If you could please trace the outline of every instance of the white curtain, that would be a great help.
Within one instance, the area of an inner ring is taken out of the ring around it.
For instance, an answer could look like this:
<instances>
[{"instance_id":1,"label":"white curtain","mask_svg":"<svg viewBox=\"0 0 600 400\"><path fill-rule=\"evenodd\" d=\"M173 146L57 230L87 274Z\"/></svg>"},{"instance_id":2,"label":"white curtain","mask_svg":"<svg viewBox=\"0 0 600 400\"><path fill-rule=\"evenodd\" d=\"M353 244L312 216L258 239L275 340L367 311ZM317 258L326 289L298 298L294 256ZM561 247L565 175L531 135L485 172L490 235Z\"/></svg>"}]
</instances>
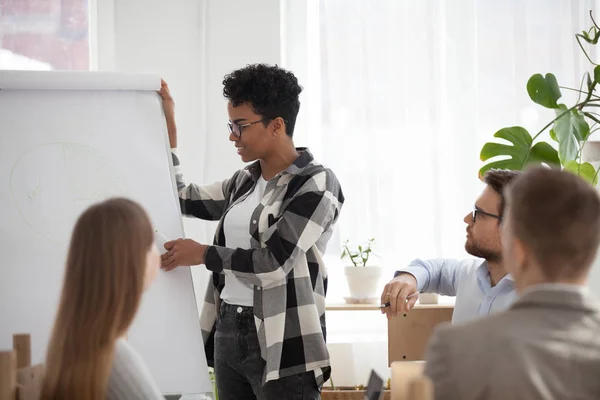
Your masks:
<instances>
[{"instance_id":1,"label":"white curtain","mask_svg":"<svg viewBox=\"0 0 600 400\"><path fill-rule=\"evenodd\" d=\"M359 242L374 237L387 272L381 283L390 279L394 270L417 257L464 257L465 225L463 218L471 209L483 186L478 177L480 148L503 126L523 125L534 135L553 115L534 103L527 96L526 84L531 74L553 72L562 86L578 87L583 72L592 69L578 47L574 34L590 27L589 10L597 10L597 1L531 0L477 1L473 0L332 0L310 1L283 0L283 66L295 72L305 89L301 97L302 105L295 136L296 144L310 146L317 159L334 169L342 185L347 200L328 251L330 281L328 297L330 301L339 300L347 293L339 256L343 239ZM387 374L386 319L379 315L351 312L329 311L328 316L329 343L332 351L336 384L354 384L366 380L371 366ZM352 353L375 352L379 357L364 365ZM574 94L563 90L564 101L573 105ZM360 340L370 347L357 350ZM336 353L341 343L349 344ZM357 366L349 372L347 365Z\"/></svg>"},{"instance_id":2,"label":"white curtain","mask_svg":"<svg viewBox=\"0 0 600 400\"><path fill-rule=\"evenodd\" d=\"M533 135L553 116L530 101L526 91L526 83L531 74L553 72L562 86L578 87L583 72L591 69L577 45L574 34L590 27L589 10L595 9L596 1L533 0L476 1L472 0L371 0L329 0L302 2L288 0L283 3L284 21L283 44L284 66L294 71L305 88L295 139L298 144L309 145L319 160L332 168L340 180L347 200L340 219L337 232L330 245L329 255L339 254L341 241L347 238L355 242L374 237L384 265L391 270L417 257L464 257L465 226L463 218L470 210L483 186L478 180L479 151L499 128L523 124ZM571 93L562 91L568 102L574 100Z\"/></svg>"}]
</instances>

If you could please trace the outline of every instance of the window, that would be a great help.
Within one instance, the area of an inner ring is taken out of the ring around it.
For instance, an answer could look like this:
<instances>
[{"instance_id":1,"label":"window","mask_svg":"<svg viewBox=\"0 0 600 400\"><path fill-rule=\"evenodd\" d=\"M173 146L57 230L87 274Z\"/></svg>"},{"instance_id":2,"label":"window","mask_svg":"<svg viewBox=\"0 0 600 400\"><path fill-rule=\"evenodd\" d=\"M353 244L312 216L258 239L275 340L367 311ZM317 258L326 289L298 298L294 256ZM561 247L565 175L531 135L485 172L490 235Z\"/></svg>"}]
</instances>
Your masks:
<instances>
[{"instance_id":1,"label":"window","mask_svg":"<svg viewBox=\"0 0 600 400\"><path fill-rule=\"evenodd\" d=\"M523 125L534 135L552 113L532 103L526 92L527 79L533 74L553 72L563 86L577 87L584 68L589 68L575 41L574 34L590 27L589 10L598 10L597 1L542 0L468 1L419 0L325 0L306 2L282 0L282 44L283 66L293 71L304 88L301 98L302 105L294 136L297 145L310 147L317 160L332 168L342 185L346 201L326 255L329 272L328 301L338 301L348 292L340 257L342 240L361 242L373 237L387 272L381 283L390 279L394 270L417 258L464 258L465 226L463 218L471 209L483 186L478 177L480 148L503 126ZM386 366L386 318L365 311L328 313L328 343L349 343L334 361L334 376L337 363L348 371L354 369L357 379L368 376L368 372L352 349L363 341L371 341L369 351L378 356L370 365ZM562 91L569 102L571 93Z\"/></svg>"},{"instance_id":2,"label":"window","mask_svg":"<svg viewBox=\"0 0 600 400\"><path fill-rule=\"evenodd\" d=\"M589 10L597 9L596 1L507 0L499 2L470 1L408 0L325 0L310 2L283 1L283 66L295 72L304 88L295 135L296 144L309 146L318 160L332 168L342 185L346 200L335 234L331 240L327 255L339 259L341 241L362 242L373 236L390 278L393 270L415 258L453 257L464 258L465 224L463 220L484 186L478 181L479 153L484 143L493 140L493 134L504 126L523 125L534 135L553 114L529 100L526 88L527 79L535 73L553 72L563 86L578 87L583 72L588 66L573 35L590 27ZM337 291L338 282L331 281L331 294ZM562 91L566 101L571 101L572 92Z\"/></svg>"},{"instance_id":3,"label":"window","mask_svg":"<svg viewBox=\"0 0 600 400\"><path fill-rule=\"evenodd\" d=\"M89 14L89 2L85 0L0 0L0 69L33 70L90 70Z\"/></svg>"}]
</instances>

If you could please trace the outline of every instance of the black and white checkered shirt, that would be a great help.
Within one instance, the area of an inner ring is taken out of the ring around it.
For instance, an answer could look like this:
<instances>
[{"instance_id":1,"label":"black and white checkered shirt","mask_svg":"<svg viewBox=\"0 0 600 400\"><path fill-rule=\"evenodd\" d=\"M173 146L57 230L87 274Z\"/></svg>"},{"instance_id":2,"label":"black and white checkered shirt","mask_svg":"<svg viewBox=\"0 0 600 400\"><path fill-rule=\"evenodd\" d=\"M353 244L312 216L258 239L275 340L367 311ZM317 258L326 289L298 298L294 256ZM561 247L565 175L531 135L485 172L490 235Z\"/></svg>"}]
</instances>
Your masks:
<instances>
[{"instance_id":1,"label":"black and white checkered shirt","mask_svg":"<svg viewBox=\"0 0 600 400\"><path fill-rule=\"evenodd\" d=\"M340 184L332 171L317 163L308 149L298 148L299 156L295 162L268 182L263 198L248 222L252 249L226 248L223 221L230 208L243 201L255 186L261 172L260 163L256 162L237 172L228 180L205 186L184 184L177 156L173 155L182 214L208 220L219 220L213 246L208 248L205 258L205 266L214 273L209 285L201 315L201 324L209 365L213 364L215 323L225 275L229 275L254 286L254 315L262 356L266 361L265 382L313 370L319 385L330 377L330 361L326 345L325 298L327 286L327 271L323 261L323 256L334 225L338 218L344 199Z\"/></svg>"}]
</instances>

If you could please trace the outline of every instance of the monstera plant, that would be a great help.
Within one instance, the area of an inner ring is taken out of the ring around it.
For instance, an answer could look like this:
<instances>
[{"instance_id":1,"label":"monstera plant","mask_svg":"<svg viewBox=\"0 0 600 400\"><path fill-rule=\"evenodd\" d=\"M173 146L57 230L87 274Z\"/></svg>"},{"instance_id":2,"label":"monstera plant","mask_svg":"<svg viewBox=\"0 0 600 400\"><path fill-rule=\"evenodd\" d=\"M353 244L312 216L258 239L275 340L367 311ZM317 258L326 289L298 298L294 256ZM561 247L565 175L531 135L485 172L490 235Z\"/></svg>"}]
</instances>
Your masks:
<instances>
[{"instance_id":1,"label":"monstera plant","mask_svg":"<svg viewBox=\"0 0 600 400\"><path fill-rule=\"evenodd\" d=\"M510 144L491 142L484 144L480 154L481 161L487 162L479 171L480 178L488 170L494 168L516 170L521 170L533 164L544 164L554 168L560 168L575 173L594 185L598 183L598 171L588 162L583 162L581 157L583 149L591 134L600 129L600 96L595 94L596 87L600 84L600 64L593 62L581 41L596 46L600 38L600 28L596 23L590 10L590 15L593 25L590 29L574 36L593 69L593 76L588 71L584 75L579 89L560 86L552 73L534 75L527 81L527 91L532 101L555 112L555 117L532 136L525 128L518 126L504 128L495 133L494 137L508 141ZM574 105L568 106L560 102L562 96L561 89L578 92L578 98ZM555 145L538 139L540 135L548 129L550 137ZM501 156L500 160L494 159Z\"/></svg>"}]
</instances>

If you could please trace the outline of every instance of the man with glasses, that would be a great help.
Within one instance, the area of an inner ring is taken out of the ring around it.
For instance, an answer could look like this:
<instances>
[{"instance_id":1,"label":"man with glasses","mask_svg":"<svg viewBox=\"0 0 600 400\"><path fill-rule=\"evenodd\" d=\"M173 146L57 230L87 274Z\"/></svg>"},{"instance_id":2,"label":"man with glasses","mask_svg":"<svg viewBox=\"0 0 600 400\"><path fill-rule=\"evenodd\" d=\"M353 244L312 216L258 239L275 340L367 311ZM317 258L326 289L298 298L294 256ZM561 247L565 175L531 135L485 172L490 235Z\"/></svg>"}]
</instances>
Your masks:
<instances>
[{"instance_id":1,"label":"man with glasses","mask_svg":"<svg viewBox=\"0 0 600 400\"><path fill-rule=\"evenodd\" d=\"M432 337L427 350L424 374L433 381L436 400L465 400L484 399L488 400L575 399L600 399L600 381L598 377L600 362L600 308L597 298L588 286L589 276L600 242L600 201L596 188L574 174L554 169L536 167L522 174L505 190L506 202L502 225L502 246L507 270L511 273L519 298L506 311L457 326L440 325Z\"/></svg>"},{"instance_id":2,"label":"man with glasses","mask_svg":"<svg viewBox=\"0 0 600 400\"><path fill-rule=\"evenodd\" d=\"M518 171L498 170L489 170L483 179L487 186L476 201L473 211L464 218L467 234L465 248L468 253L477 258L462 260L449 259L415 260L407 267L396 272L394 278L385 287L381 296L382 304L390 304L381 310L390 318L409 311L414 306L419 292L456 296L455 306L452 321L456 323L466 322L475 318L506 309L515 299L513 279L506 271L503 260L500 236L502 215L504 204L503 190L519 173Z\"/></svg>"}]
</instances>

